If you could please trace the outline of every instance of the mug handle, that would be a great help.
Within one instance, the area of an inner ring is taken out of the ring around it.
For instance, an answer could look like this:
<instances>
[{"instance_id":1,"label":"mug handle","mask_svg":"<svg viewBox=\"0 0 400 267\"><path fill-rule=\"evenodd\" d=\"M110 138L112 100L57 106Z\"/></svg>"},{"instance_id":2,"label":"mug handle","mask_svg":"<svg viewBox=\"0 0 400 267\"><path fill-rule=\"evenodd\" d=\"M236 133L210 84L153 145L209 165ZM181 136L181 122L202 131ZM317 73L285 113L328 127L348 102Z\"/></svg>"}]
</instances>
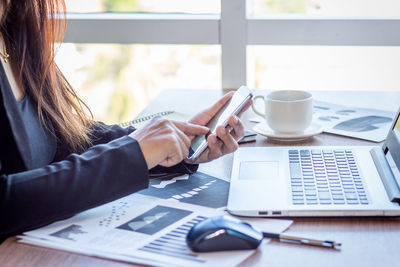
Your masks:
<instances>
[{"instance_id":1,"label":"mug handle","mask_svg":"<svg viewBox=\"0 0 400 267\"><path fill-rule=\"evenodd\" d=\"M258 95L253 98L253 102L252 106L251 106L253 110L256 114L260 116L265 117L265 114L257 110L255 106L256 102L256 100L261 98L262 99L264 100L264 96L260 95Z\"/></svg>"}]
</instances>

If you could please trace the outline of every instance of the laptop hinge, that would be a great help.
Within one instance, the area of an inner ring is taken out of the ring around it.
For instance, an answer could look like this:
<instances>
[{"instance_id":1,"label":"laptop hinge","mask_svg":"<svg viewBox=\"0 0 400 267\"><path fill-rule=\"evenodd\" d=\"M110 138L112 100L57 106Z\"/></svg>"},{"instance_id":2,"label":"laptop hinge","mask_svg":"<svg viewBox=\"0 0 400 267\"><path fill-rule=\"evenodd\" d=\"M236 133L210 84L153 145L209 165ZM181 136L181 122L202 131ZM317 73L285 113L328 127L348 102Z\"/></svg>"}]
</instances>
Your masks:
<instances>
[{"instance_id":1,"label":"laptop hinge","mask_svg":"<svg viewBox=\"0 0 400 267\"><path fill-rule=\"evenodd\" d=\"M383 149L380 147L376 147L372 149L371 148L370 152L374 162L377 170L383 183L388 196L391 202L395 202L400 204L400 189L398 184L393 173L387 160L386 159Z\"/></svg>"}]
</instances>

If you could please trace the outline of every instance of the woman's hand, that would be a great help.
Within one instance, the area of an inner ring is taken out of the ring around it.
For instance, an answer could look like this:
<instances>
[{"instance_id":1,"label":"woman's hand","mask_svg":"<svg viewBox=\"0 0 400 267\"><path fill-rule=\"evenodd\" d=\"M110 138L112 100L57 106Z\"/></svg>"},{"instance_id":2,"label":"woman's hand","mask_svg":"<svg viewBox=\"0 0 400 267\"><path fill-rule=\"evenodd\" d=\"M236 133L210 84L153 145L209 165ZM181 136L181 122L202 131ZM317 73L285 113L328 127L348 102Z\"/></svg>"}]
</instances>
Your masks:
<instances>
[{"instance_id":1,"label":"woman's hand","mask_svg":"<svg viewBox=\"0 0 400 267\"><path fill-rule=\"evenodd\" d=\"M177 164L187 157L191 143L189 136L204 135L208 133L209 129L206 127L189 123L170 121L160 117L155 117L147 124L141 128L134 131L129 136L137 140L140 146L149 170L150 169L157 165L161 165L167 167L172 166Z\"/></svg>"},{"instance_id":2,"label":"woman's hand","mask_svg":"<svg viewBox=\"0 0 400 267\"><path fill-rule=\"evenodd\" d=\"M226 154L234 152L238 147L237 141L241 139L244 135L244 128L243 124L239 118L241 114L249 108L252 103L252 99L242 110L237 116L231 116L228 121L228 125L225 129L223 126L218 126L216 130L216 134L210 134L207 138L208 147L200 156L195 163L200 163L207 162L220 157ZM200 113L191 119L189 123L200 125L206 125L231 98L234 92L230 92L223 96L219 101L209 108ZM189 136L193 142L194 136Z\"/></svg>"}]
</instances>

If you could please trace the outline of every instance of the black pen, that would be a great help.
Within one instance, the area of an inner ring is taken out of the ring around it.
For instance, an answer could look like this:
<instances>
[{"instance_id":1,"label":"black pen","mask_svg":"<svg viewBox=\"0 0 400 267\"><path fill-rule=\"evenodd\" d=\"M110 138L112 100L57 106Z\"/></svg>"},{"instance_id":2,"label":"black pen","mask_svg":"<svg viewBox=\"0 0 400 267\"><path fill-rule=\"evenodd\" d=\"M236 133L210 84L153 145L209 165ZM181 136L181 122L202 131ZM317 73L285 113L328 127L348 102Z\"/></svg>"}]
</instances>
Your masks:
<instances>
[{"instance_id":1,"label":"black pen","mask_svg":"<svg viewBox=\"0 0 400 267\"><path fill-rule=\"evenodd\" d=\"M307 245L318 246L336 249L340 249L341 247L341 243L338 243L334 241L324 240L311 239L307 238L290 236L289 235L273 233L263 232L264 239L265 238L269 238L276 239L280 241L294 243Z\"/></svg>"}]
</instances>

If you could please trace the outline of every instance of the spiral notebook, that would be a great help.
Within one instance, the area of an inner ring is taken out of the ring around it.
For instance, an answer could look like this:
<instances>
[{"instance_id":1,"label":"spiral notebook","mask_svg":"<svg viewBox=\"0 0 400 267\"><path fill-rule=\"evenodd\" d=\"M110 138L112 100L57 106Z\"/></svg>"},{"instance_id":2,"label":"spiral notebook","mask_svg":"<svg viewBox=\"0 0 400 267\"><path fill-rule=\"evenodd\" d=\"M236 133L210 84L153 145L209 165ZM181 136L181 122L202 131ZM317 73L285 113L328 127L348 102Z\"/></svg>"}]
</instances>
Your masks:
<instances>
[{"instance_id":1,"label":"spiral notebook","mask_svg":"<svg viewBox=\"0 0 400 267\"><path fill-rule=\"evenodd\" d=\"M144 116L141 116L132 120L132 121L122 123L118 124L123 127L134 126L132 127L138 128L142 127L144 125L153 118L157 116L160 116L170 120L179 121L187 121L190 117L189 115L173 111L161 111L163 112L159 112L152 114Z\"/></svg>"}]
</instances>

